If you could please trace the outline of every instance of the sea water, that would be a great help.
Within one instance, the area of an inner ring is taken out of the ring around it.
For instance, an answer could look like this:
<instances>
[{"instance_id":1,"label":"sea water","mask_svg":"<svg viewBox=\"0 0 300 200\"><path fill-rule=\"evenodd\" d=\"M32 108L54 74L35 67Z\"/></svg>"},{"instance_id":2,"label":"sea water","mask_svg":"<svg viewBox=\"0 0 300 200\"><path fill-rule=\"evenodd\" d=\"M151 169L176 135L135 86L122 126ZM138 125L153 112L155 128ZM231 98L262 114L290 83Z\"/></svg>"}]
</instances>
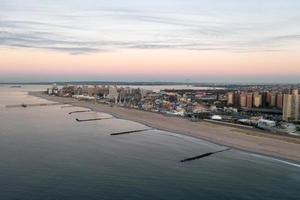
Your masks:
<instances>
[{"instance_id":1,"label":"sea water","mask_svg":"<svg viewBox=\"0 0 300 200\"><path fill-rule=\"evenodd\" d=\"M300 169L299 165L264 156L255 155L236 150L232 150L194 161L181 164L180 160L209 152L220 150L226 148L202 140L158 130L153 130L125 135L111 136L110 133L142 129L147 129L144 125L135 122L114 118L107 114L94 112L69 114L70 112L85 109L76 107L64 107L57 105L53 106L6 108L6 105L10 105L26 103L47 103L48 101L28 95L26 91L33 90L42 90L42 86L28 86L24 88L10 88L6 86L0 86L0 200L20 199L25 200L44 200L49 199L62 200L93 199L97 200L114 199L163 199L177 200L200 199L211 200L230 199L264 199L277 200L300 199ZM85 122L77 122L75 118L84 119L98 118L100 117L112 117L108 120Z\"/></svg>"}]
</instances>

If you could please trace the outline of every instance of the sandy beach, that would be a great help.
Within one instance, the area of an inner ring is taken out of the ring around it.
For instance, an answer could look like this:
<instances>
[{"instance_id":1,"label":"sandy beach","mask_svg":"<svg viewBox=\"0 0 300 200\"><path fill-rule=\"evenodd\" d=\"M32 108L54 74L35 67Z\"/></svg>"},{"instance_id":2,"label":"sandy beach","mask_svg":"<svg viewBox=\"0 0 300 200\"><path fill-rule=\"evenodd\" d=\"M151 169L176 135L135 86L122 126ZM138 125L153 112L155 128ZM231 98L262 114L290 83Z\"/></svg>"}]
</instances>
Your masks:
<instances>
[{"instance_id":1,"label":"sandy beach","mask_svg":"<svg viewBox=\"0 0 300 200\"><path fill-rule=\"evenodd\" d=\"M79 101L71 98L57 97L45 95L40 92L31 92L28 94L38 97L46 99L50 101L58 102L62 103L66 102L72 105L82 107L86 107L98 112L102 112L114 115L115 117L138 122L157 129L185 135L222 145L245 151L287 160L296 163L300 163L300 138L296 138L280 135L274 135L253 129L254 130L221 125L203 121L199 122L192 122L185 118L164 116L164 115L158 113L146 112L144 111L119 107L111 107L107 105L83 101Z\"/></svg>"}]
</instances>

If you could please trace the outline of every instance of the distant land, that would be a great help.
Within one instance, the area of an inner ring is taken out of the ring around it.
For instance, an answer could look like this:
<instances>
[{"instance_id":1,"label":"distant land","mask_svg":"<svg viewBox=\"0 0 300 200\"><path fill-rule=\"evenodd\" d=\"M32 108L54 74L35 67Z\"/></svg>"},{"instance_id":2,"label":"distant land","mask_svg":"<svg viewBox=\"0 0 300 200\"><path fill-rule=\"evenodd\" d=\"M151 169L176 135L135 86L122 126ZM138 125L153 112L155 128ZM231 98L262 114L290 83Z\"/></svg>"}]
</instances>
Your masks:
<instances>
[{"instance_id":1,"label":"distant land","mask_svg":"<svg viewBox=\"0 0 300 200\"><path fill-rule=\"evenodd\" d=\"M225 87L229 89L231 88L242 87L263 86L267 88L268 87L280 86L287 87L300 87L300 83L245 83L227 83L229 82L223 83L199 82L174 82L152 81L154 82L147 81L143 82L139 81L56 81L58 82L52 81L49 81L45 82L0 82L0 85L50 85L55 84L63 86L66 85L132 85L148 85L152 86L167 85L187 85L197 87Z\"/></svg>"}]
</instances>

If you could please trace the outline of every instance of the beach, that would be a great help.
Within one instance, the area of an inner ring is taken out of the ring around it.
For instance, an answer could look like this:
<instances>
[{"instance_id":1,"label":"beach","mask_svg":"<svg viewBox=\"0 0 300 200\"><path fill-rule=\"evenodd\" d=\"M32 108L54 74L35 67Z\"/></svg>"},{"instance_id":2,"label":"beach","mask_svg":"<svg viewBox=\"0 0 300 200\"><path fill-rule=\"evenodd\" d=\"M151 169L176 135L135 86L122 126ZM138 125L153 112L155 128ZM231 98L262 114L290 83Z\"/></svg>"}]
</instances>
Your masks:
<instances>
[{"instance_id":1,"label":"beach","mask_svg":"<svg viewBox=\"0 0 300 200\"><path fill-rule=\"evenodd\" d=\"M153 128L166 131L189 136L207 141L224 146L262 155L269 156L289 161L296 163L300 163L300 138L289 137L282 135L276 135L253 129L248 129L229 126L203 121L197 122L192 122L185 118L167 116L157 113L142 111L143 110L130 109L116 106L112 107L108 105L84 101L79 101L75 99L71 98L51 96L44 94L41 92L30 92L29 94L33 96L43 98L51 101L70 104L74 106L90 108L91 109L98 112L102 112L110 114L116 117L144 124Z\"/></svg>"}]
</instances>

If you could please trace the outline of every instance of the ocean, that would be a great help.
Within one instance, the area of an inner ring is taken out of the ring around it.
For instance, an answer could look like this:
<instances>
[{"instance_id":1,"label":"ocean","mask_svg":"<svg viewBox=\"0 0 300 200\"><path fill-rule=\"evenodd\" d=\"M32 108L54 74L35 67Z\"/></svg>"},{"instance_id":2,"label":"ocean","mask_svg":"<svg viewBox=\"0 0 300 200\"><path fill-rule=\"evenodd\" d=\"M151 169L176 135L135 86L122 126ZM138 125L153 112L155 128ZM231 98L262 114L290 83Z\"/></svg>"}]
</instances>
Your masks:
<instances>
[{"instance_id":1,"label":"ocean","mask_svg":"<svg viewBox=\"0 0 300 200\"><path fill-rule=\"evenodd\" d=\"M129 199L138 200L143 199L180 200L201 199L210 200L233 199L257 200L262 199L279 200L300 199L300 166L293 163L269 157L257 155L237 150L231 150L182 164L180 160L209 152L221 150L227 148L198 139L158 130L151 130L143 132L116 136L111 136L110 133L142 129L146 129L146 126L135 122L114 118L108 114L92 112L68 114L71 112L86 109L75 107L63 107L59 105L50 106L9 108L5 106L26 103L47 103L48 101L27 95L27 91L45 89L45 86L24 86L20 88L11 88L3 84L0 88L0 200L53 200L86 200L93 199L98 200ZM88 119L100 117L111 118L107 120L78 123L75 119Z\"/></svg>"}]
</instances>

